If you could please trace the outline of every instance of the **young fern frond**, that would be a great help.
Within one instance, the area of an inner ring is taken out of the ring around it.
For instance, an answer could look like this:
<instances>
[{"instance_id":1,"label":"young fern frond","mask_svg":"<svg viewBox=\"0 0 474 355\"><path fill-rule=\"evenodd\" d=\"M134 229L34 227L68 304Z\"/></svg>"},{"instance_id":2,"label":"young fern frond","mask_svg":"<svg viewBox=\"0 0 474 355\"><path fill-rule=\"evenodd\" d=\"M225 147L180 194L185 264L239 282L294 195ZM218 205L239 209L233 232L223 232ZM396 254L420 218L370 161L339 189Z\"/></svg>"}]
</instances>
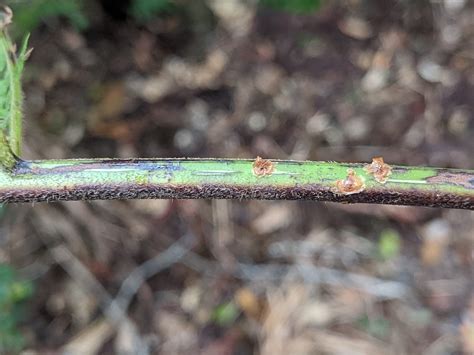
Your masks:
<instances>
[{"instance_id":1,"label":"young fern frond","mask_svg":"<svg viewBox=\"0 0 474 355\"><path fill-rule=\"evenodd\" d=\"M11 10L4 8L2 16L2 20L0 24L0 159L3 167L8 169L12 168L21 152L22 124L22 109L23 97L21 83L21 79L25 62L29 53L27 45L28 43L28 36L25 38L18 54L15 46L8 35L6 27L11 21Z\"/></svg>"}]
</instances>

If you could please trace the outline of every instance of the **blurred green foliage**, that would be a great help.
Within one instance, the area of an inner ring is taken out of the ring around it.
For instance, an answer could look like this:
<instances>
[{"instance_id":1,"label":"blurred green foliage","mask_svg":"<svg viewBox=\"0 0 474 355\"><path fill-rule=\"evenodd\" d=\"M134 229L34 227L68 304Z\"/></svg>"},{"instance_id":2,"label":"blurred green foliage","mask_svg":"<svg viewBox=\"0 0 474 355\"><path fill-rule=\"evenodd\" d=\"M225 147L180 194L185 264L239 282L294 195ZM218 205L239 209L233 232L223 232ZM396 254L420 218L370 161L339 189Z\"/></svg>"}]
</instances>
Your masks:
<instances>
[{"instance_id":1,"label":"blurred green foliage","mask_svg":"<svg viewBox=\"0 0 474 355\"><path fill-rule=\"evenodd\" d=\"M393 258L399 255L401 247L401 239L399 233L392 229L384 229L381 234L378 243L378 253L380 257L384 260L388 260Z\"/></svg>"},{"instance_id":2,"label":"blurred green foliage","mask_svg":"<svg viewBox=\"0 0 474 355\"><path fill-rule=\"evenodd\" d=\"M307 14L315 11L319 9L322 4L322 0L260 0L261 4L265 6L273 8L279 10L301 14Z\"/></svg>"},{"instance_id":3,"label":"blurred green foliage","mask_svg":"<svg viewBox=\"0 0 474 355\"><path fill-rule=\"evenodd\" d=\"M383 317L371 317L365 316L357 321L360 328L371 335L380 339L386 339L390 333L391 324L390 324L389 320Z\"/></svg>"},{"instance_id":4,"label":"blurred green foliage","mask_svg":"<svg viewBox=\"0 0 474 355\"><path fill-rule=\"evenodd\" d=\"M145 22L151 19L158 14L172 10L174 8L174 4L169 0L133 0L129 8L129 12L137 21L141 22Z\"/></svg>"},{"instance_id":5,"label":"blurred green foliage","mask_svg":"<svg viewBox=\"0 0 474 355\"><path fill-rule=\"evenodd\" d=\"M83 30L88 27L89 21L85 9L87 2L92 0L10 0L5 3L13 9L14 17L14 22L18 32L24 34L32 31L41 23L53 18L63 17L73 26L78 30ZM175 7L172 0L132 0L128 9L129 15L138 22L141 23L151 20L152 18L165 12L171 11Z\"/></svg>"},{"instance_id":6,"label":"blurred green foliage","mask_svg":"<svg viewBox=\"0 0 474 355\"><path fill-rule=\"evenodd\" d=\"M77 30L83 30L88 27L89 21L85 9L87 2L92 0L10 0L5 3L11 7L14 13L14 24L16 31L21 34L27 33L32 31L41 23L50 19L62 17L71 23ZM145 22L151 19L155 16L173 9L174 5L172 0L131 0L128 10L129 15L138 22Z\"/></svg>"},{"instance_id":7,"label":"blurred green foliage","mask_svg":"<svg viewBox=\"0 0 474 355\"><path fill-rule=\"evenodd\" d=\"M87 28L89 22L85 7L88 1L95 1L93 0L10 0L5 2L14 11L14 22L17 33L23 35L34 30L38 25L47 20L62 17L69 21L73 26L79 30L83 30ZM129 15L137 22L142 23L150 20L155 16L172 11L178 7L173 0L131 0L128 10ZM264 6L284 11L300 14L304 14L313 12L319 9L323 0L260 0L260 3Z\"/></svg>"},{"instance_id":8,"label":"blurred green foliage","mask_svg":"<svg viewBox=\"0 0 474 355\"><path fill-rule=\"evenodd\" d=\"M26 1L12 0L6 3L11 7L14 13L14 24L18 33L23 34L30 32L38 26L42 21L53 18L60 17L64 17L74 26L80 30L85 29L88 25L88 20L83 11L84 0L32 0Z\"/></svg>"},{"instance_id":9,"label":"blurred green foliage","mask_svg":"<svg viewBox=\"0 0 474 355\"><path fill-rule=\"evenodd\" d=\"M216 324L220 326L225 327L232 325L239 316L239 310L237 306L233 302L229 302L220 305L215 308L212 314L212 319Z\"/></svg>"},{"instance_id":10,"label":"blurred green foliage","mask_svg":"<svg viewBox=\"0 0 474 355\"><path fill-rule=\"evenodd\" d=\"M28 299L32 294L32 283L19 280L14 270L11 266L4 264L0 264L0 354L20 352L24 345L24 339L18 328L18 322L21 320L24 309L24 301Z\"/></svg>"}]
</instances>

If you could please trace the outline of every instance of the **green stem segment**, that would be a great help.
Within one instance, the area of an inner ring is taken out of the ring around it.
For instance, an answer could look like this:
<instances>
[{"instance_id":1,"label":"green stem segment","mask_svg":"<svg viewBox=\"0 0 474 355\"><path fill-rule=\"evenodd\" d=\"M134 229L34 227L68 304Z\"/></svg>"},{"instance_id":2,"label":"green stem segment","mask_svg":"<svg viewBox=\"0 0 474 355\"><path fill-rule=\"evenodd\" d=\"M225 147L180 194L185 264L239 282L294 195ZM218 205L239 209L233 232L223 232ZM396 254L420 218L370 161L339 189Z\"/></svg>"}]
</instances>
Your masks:
<instances>
[{"instance_id":1,"label":"green stem segment","mask_svg":"<svg viewBox=\"0 0 474 355\"><path fill-rule=\"evenodd\" d=\"M258 158L256 161L246 160L198 159L65 160L23 161L16 158L21 155L22 105L21 77L28 54L26 38L18 54L6 31L6 26L12 21L11 9L5 8L0 13L0 202L30 202L72 200L155 198L224 198L247 199L306 199L354 203L358 202L474 209L474 171L395 166L389 168L380 157L375 159L369 168L363 164L345 164L326 162L269 161Z\"/></svg>"},{"instance_id":2,"label":"green stem segment","mask_svg":"<svg viewBox=\"0 0 474 355\"><path fill-rule=\"evenodd\" d=\"M468 209L474 210L474 171L420 167L393 166L391 174L385 183L380 183L365 169L365 165L327 162L272 161L273 168L269 174L261 176L255 175L254 160L198 159L132 159L128 160L106 159L66 160L19 161L11 171L0 171L0 202L30 202L72 200L160 198L202 198L298 200L302 199L354 203L377 203L401 205L411 205ZM363 183L363 188L350 194L343 193L337 189L352 170Z\"/></svg>"},{"instance_id":3,"label":"green stem segment","mask_svg":"<svg viewBox=\"0 0 474 355\"><path fill-rule=\"evenodd\" d=\"M16 48L11 41L4 28L0 26L0 166L7 170L11 170L16 162L16 156L20 156L21 152L22 130L22 105L23 97L21 83L21 78L25 62L29 54L27 46L28 40L28 35L25 39L17 56Z\"/></svg>"},{"instance_id":4,"label":"green stem segment","mask_svg":"<svg viewBox=\"0 0 474 355\"><path fill-rule=\"evenodd\" d=\"M0 129L0 171L9 171L15 166L17 162L17 158L16 157L12 152L9 142L9 141L4 131Z\"/></svg>"}]
</instances>

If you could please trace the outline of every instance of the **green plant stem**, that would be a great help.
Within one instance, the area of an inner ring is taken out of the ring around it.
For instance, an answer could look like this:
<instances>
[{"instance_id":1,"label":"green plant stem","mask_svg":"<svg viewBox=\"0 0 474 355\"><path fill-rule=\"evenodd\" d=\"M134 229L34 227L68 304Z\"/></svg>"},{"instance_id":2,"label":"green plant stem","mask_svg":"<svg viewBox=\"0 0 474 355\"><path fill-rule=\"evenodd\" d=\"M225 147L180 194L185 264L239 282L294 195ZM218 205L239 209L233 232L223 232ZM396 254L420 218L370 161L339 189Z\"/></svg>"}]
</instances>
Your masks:
<instances>
[{"instance_id":1,"label":"green plant stem","mask_svg":"<svg viewBox=\"0 0 474 355\"><path fill-rule=\"evenodd\" d=\"M273 161L275 168L271 175L254 176L252 160L204 159L132 159L128 160L106 159L60 160L19 161L10 172L5 169L0 172L0 202L33 202L67 200L160 198L180 199L187 198L264 199L289 200L315 200L354 203L372 203L474 209L474 171L420 167L393 166L392 173L385 184L377 182L364 168L365 164L354 164L327 162ZM350 169L354 170L358 177L364 180L365 187L360 193L342 194L336 190L336 181L345 179Z\"/></svg>"},{"instance_id":2,"label":"green plant stem","mask_svg":"<svg viewBox=\"0 0 474 355\"><path fill-rule=\"evenodd\" d=\"M8 148L13 156L19 156L21 153L22 131L22 103L23 99L21 83L21 78L25 62L28 56L28 52L27 45L29 36L26 36L21 47L19 54L14 56L14 46L11 42L7 34L0 31L0 61L2 64L3 72L0 78L0 82L3 92L0 98L0 106L1 110L0 125L1 134L0 141L1 146L0 161L4 167L10 168L11 160L6 152Z\"/></svg>"},{"instance_id":3,"label":"green plant stem","mask_svg":"<svg viewBox=\"0 0 474 355\"><path fill-rule=\"evenodd\" d=\"M17 159L13 153L12 152L6 136L4 132L0 129L0 169L3 170L9 170L13 168L16 164L17 163Z\"/></svg>"}]
</instances>

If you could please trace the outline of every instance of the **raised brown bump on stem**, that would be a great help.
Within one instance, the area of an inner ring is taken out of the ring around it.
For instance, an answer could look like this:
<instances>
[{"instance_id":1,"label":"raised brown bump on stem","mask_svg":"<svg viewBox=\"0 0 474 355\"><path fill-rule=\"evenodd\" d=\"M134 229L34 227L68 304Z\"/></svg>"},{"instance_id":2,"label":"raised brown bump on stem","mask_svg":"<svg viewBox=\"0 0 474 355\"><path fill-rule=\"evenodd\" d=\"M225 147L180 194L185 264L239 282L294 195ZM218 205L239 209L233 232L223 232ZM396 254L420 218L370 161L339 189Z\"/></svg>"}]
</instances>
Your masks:
<instances>
[{"instance_id":1,"label":"raised brown bump on stem","mask_svg":"<svg viewBox=\"0 0 474 355\"><path fill-rule=\"evenodd\" d=\"M384 161L383 157L374 157L371 164L367 164L364 168L365 171L370 174L373 175L376 181L383 184L387 181L392 172L392 167L384 162Z\"/></svg>"},{"instance_id":2,"label":"raised brown bump on stem","mask_svg":"<svg viewBox=\"0 0 474 355\"><path fill-rule=\"evenodd\" d=\"M272 161L265 159L264 159L259 156L257 156L257 157L253 164L253 168L252 170L254 175L258 177L269 176L273 173L275 169L275 165Z\"/></svg>"},{"instance_id":3,"label":"raised brown bump on stem","mask_svg":"<svg viewBox=\"0 0 474 355\"><path fill-rule=\"evenodd\" d=\"M334 191L335 193L340 194L347 195L354 194L362 192L365 188L365 186L363 178L359 177L353 169L347 169L347 177L344 179L336 181L336 187Z\"/></svg>"}]
</instances>

